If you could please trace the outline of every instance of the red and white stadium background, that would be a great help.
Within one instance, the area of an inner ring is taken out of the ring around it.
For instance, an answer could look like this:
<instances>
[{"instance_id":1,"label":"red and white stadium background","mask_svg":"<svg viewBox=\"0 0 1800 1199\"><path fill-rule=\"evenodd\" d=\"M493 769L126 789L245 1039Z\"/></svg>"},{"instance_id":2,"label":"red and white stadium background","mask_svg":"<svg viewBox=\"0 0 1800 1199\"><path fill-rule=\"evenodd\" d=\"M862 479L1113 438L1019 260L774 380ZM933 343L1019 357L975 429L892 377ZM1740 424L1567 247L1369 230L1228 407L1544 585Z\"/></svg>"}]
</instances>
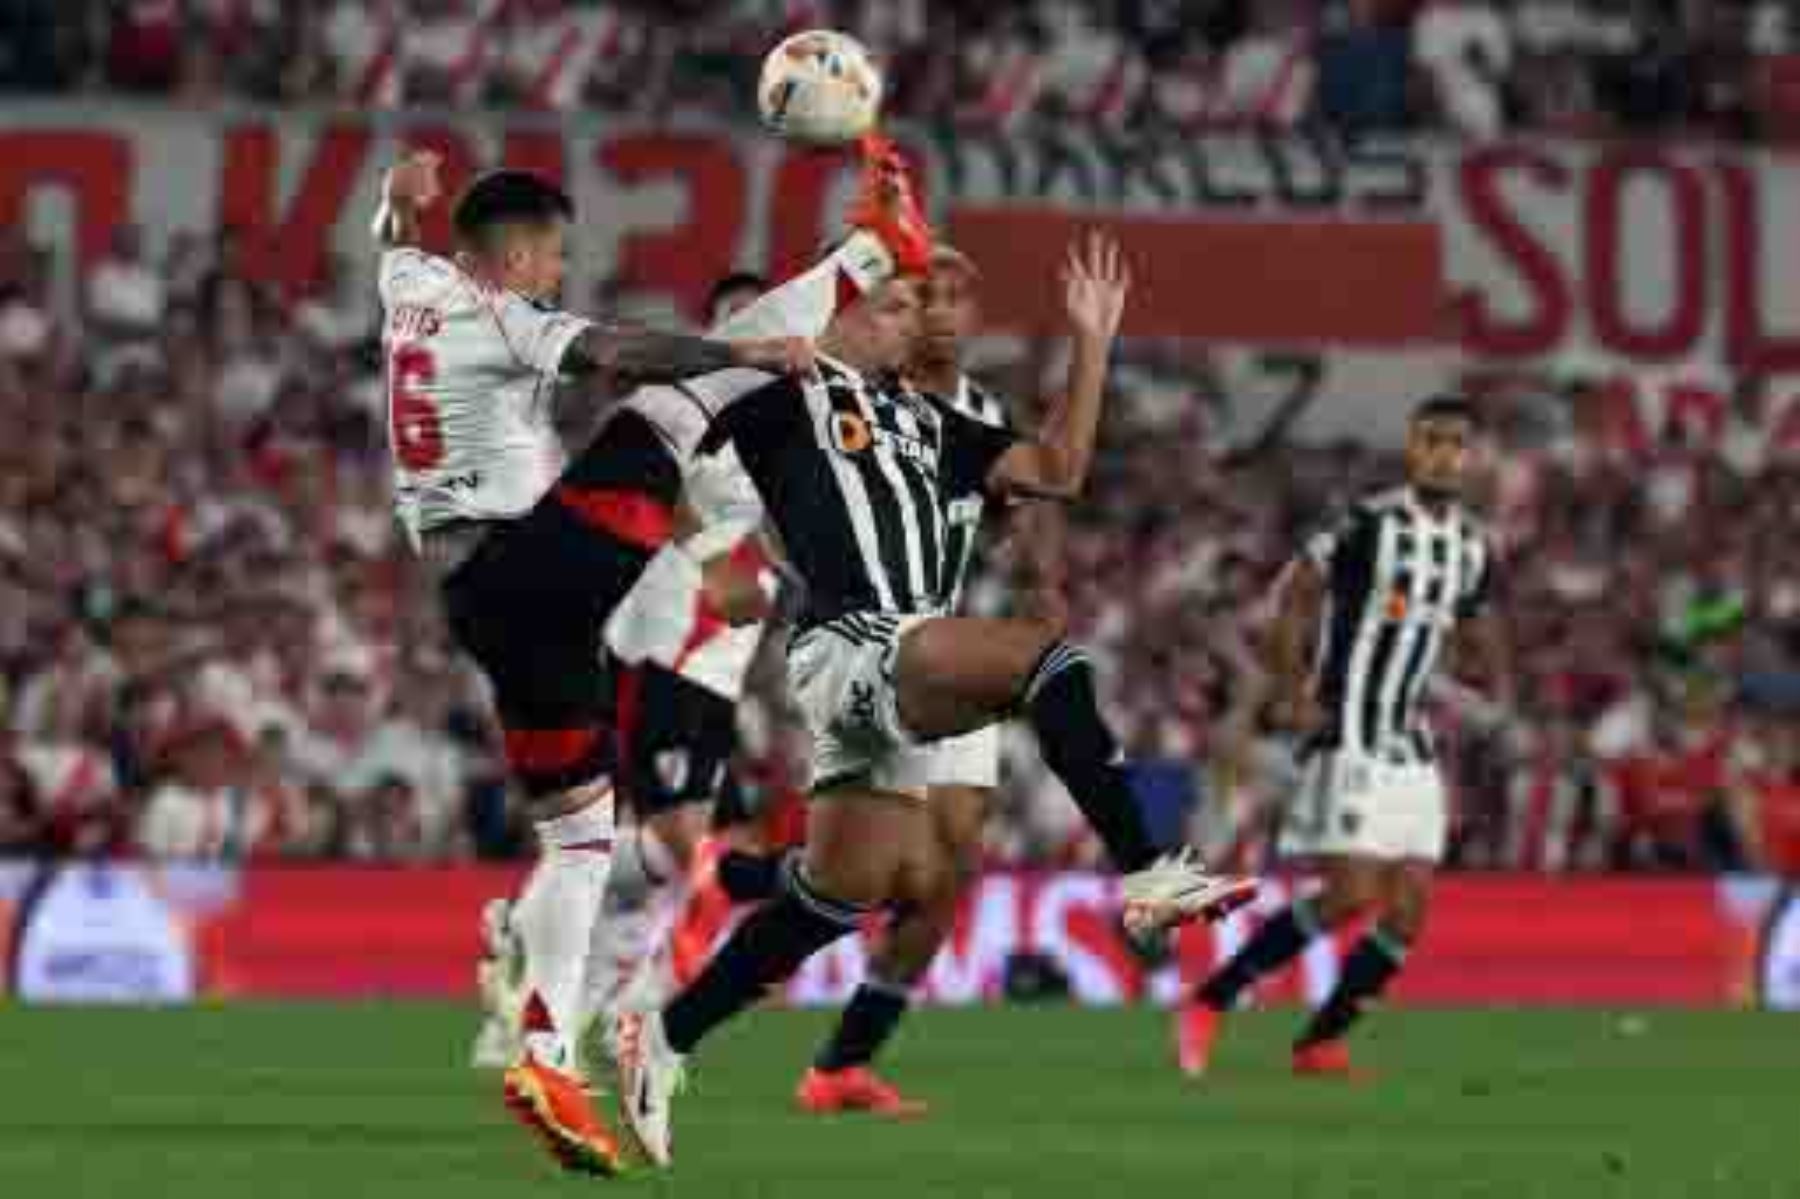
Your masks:
<instances>
[{"instance_id":1,"label":"red and white stadium background","mask_svg":"<svg viewBox=\"0 0 1800 1199\"><path fill-rule=\"evenodd\" d=\"M1509 365L1626 377L1653 425L1668 403L1716 407L1733 370L1752 367L1775 380L1780 440L1800 445L1800 218L1800 160L1697 143L1504 142L1475 146L1400 143L1341 151L1305 138L1231 136L1188 139L1142 161L1080 139L942 139L907 130L937 221L985 266L989 321L1017 333L1052 327L1054 292L1043 285L1072 226L1105 223L1125 238L1140 277L1127 332L1207 338L1224 356L1279 347L1327 349L1326 398L1314 430L1392 430L1402 409L1391 400L1450 382L1470 366ZM855 180L849 159L793 148L753 131L524 118L216 112L12 102L0 116L0 221L96 257L116 223L135 220L153 236L232 225L245 231L250 270L291 290L303 286L333 248L366 275L372 265L366 228L381 166L406 143L444 152L452 182L501 161L545 170L566 180L583 213L572 295L586 298L595 279L616 276L690 314L712 278L741 265L783 273L802 265L830 232Z\"/></svg>"},{"instance_id":2,"label":"red and white stadium background","mask_svg":"<svg viewBox=\"0 0 1800 1199\"><path fill-rule=\"evenodd\" d=\"M167 1002L237 998L467 997L472 995L480 904L520 881L514 868L452 867L418 869L166 866L75 863L0 866L0 956L7 964L5 992L31 1002ZM1563 1005L1800 1006L1800 897L1773 879L1469 876L1444 879L1427 939L1392 996L1396 1003L1422 1005ZM963 1004L999 1001L1009 960L1021 952L1048 956L1067 974L1072 1001L1085 1004L1164 1003L1241 941L1256 920L1283 904L1292 880L1272 879L1257 907L1214 929L1190 929L1180 940L1175 962L1150 974L1138 965L1113 930L1117 883L1106 875L1071 873L985 876L968 900L923 989L930 1003ZM788 987L789 1001L806 1006L842 1001L861 976L867 941L848 939L812 960ZM1348 938L1317 944L1295 968L1263 988L1261 1002L1316 999L1330 989Z\"/></svg>"},{"instance_id":3,"label":"red and white stadium background","mask_svg":"<svg viewBox=\"0 0 1800 1199\"><path fill-rule=\"evenodd\" d=\"M1146 164L1082 143L919 138L910 139L937 222L984 266L989 323L1021 335L1054 327L1049 275L1061 245L1080 224L1107 224L1127 242L1140 278L1127 333L1203 338L1227 360L1278 347L1323 350L1327 371L1313 432L1393 432L1410 397L1487 365L1614 378L1646 428L1675 412L1720 418L1732 373L1755 369L1774 382L1770 434L1777 447L1800 447L1800 162L1701 144L1396 144L1337 153L1304 138L1194 138ZM335 250L366 277L371 265L367 228L381 166L408 143L444 152L452 181L501 161L564 178L583 212L571 295L613 276L690 314L713 277L736 266L792 271L829 235L854 183L853 165L740 130L487 119L398 119L10 102L0 114L0 224L64 247L69 264L94 261L119 222L140 223L158 246L170 233L232 225L246 233L248 270L294 295ZM37 997L142 999L469 994L479 902L516 881L508 871L0 866L0 935L9 989ZM1800 1003L1800 904L1770 880L1459 877L1446 880L1426 945L1397 987L1396 1000L1417 1003ZM1174 969L1146 978L1108 929L1113 885L1102 876L990 876L982 881L927 986L932 999L956 1004L997 996L1006 959L1024 949L1058 958L1079 1002L1166 1000L1179 986ZM811 962L790 989L795 1002L835 1001L855 982L863 947L849 942ZM1331 985L1339 947L1319 946L1267 997L1316 997ZM1183 941L1179 970L1193 975L1242 935L1251 916Z\"/></svg>"}]
</instances>

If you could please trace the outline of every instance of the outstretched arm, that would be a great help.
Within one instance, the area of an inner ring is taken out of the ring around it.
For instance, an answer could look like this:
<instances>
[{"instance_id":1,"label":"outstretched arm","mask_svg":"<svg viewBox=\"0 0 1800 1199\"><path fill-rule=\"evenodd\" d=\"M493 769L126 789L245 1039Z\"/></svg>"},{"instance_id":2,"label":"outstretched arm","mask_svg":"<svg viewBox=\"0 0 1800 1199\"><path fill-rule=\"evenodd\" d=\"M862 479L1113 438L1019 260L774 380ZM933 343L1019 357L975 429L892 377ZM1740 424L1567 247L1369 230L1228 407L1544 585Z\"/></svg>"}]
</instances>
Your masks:
<instances>
[{"instance_id":1,"label":"outstretched arm","mask_svg":"<svg viewBox=\"0 0 1800 1199\"><path fill-rule=\"evenodd\" d=\"M579 334L563 356L561 369L568 374L603 373L622 386L672 382L735 367L756 368L779 374L800 373L813 369L814 359L811 342L794 337L738 342L728 342L620 323L591 324Z\"/></svg>"},{"instance_id":2,"label":"outstretched arm","mask_svg":"<svg viewBox=\"0 0 1800 1199\"><path fill-rule=\"evenodd\" d=\"M1067 311L1073 328L1074 344L1064 396L1053 408L1037 438L1016 443L996 461L988 479L989 491L1058 499L1074 499L1084 489L1094 450L1110 353L1118 333L1131 281L1117 242L1101 234L1093 234L1081 248L1072 247L1061 273Z\"/></svg>"}]
</instances>

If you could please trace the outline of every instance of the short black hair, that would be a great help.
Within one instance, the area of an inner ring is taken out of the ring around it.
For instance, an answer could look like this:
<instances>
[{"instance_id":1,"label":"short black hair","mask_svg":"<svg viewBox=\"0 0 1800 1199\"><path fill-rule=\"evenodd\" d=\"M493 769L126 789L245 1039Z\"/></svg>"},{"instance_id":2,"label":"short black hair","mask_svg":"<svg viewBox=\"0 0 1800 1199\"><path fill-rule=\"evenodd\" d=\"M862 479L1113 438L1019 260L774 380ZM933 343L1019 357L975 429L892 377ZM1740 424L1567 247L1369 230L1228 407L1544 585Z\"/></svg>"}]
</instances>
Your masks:
<instances>
[{"instance_id":1,"label":"short black hair","mask_svg":"<svg viewBox=\"0 0 1800 1199\"><path fill-rule=\"evenodd\" d=\"M573 202L566 192L541 176L526 171L502 169L480 175L468 185L452 209L452 226L459 241L469 245L481 244L497 229L511 225L543 225L572 219L575 211Z\"/></svg>"},{"instance_id":2,"label":"short black hair","mask_svg":"<svg viewBox=\"0 0 1800 1199\"><path fill-rule=\"evenodd\" d=\"M753 271L739 270L724 275L713 284L707 296L704 310L709 319L721 301L733 293L748 290L761 294L769 289L770 284L766 277Z\"/></svg>"},{"instance_id":3,"label":"short black hair","mask_svg":"<svg viewBox=\"0 0 1800 1199\"><path fill-rule=\"evenodd\" d=\"M1455 394L1441 393L1428 397L1416 404L1409 416L1409 423L1432 419L1462 419L1478 430L1482 423L1479 410L1467 397Z\"/></svg>"}]
</instances>

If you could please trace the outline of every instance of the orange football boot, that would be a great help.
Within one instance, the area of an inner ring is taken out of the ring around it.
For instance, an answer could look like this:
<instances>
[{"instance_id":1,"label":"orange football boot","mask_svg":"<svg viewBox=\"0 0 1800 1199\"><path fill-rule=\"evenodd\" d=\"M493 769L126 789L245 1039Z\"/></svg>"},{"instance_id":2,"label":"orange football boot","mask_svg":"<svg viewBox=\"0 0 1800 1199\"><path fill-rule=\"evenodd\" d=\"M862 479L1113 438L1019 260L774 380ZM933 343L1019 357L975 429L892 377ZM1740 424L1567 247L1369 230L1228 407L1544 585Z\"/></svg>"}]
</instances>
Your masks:
<instances>
[{"instance_id":1,"label":"orange football boot","mask_svg":"<svg viewBox=\"0 0 1800 1199\"><path fill-rule=\"evenodd\" d=\"M833 1071L810 1068L801 1081L796 1093L796 1104L805 1112L819 1115L852 1112L863 1112L893 1119L916 1119L928 1114L928 1105L921 1101L906 1098L898 1090L867 1067L859 1066Z\"/></svg>"},{"instance_id":2,"label":"orange football boot","mask_svg":"<svg viewBox=\"0 0 1800 1199\"><path fill-rule=\"evenodd\" d=\"M1292 1058L1292 1070L1295 1075L1304 1077L1333 1078L1354 1083L1373 1082L1373 1074L1352 1065L1347 1046L1342 1040L1329 1040L1294 1047Z\"/></svg>"},{"instance_id":3,"label":"orange football boot","mask_svg":"<svg viewBox=\"0 0 1800 1199\"><path fill-rule=\"evenodd\" d=\"M1176 1051L1178 1068L1187 1077L1196 1078L1205 1074L1209 1068L1212 1050L1222 1019L1222 1014L1205 1002L1189 1001L1180 1007L1175 1016Z\"/></svg>"},{"instance_id":4,"label":"orange football boot","mask_svg":"<svg viewBox=\"0 0 1800 1199\"><path fill-rule=\"evenodd\" d=\"M849 224L875 235L893 257L897 272L904 275L924 274L929 267L934 243L932 231L910 183L905 163L891 142L877 135L865 135L860 144L864 162L862 180L857 199L849 215Z\"/></svg>"},{"instance_id":5,"label":"orange football boot","mask_svg":"<svg viewBox=\"0 0 1800 1199\"><path fill-rule=\"evenodd\" d=\"M527 1052L518 1064L505 1071L503 1078L505 1103L519 1121L533 1132L565 1170L616 1177L625 1170L619 1143L596 1114L580 1078L544 1065Z\"/></svg>"}]
</instances>

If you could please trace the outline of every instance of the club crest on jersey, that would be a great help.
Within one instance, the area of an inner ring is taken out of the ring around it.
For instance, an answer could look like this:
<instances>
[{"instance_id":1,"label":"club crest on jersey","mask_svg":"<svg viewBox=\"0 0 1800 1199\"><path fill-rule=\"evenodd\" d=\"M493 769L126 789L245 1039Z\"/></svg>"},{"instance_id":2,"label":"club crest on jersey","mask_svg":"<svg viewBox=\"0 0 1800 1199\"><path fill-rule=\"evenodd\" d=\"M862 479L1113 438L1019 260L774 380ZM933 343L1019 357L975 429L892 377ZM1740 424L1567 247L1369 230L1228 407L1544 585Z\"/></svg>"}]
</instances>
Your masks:
<instances>
[{"instance_id":1,"label":"club crest on jersey","mask_svg":"<svg viewBox=\"0 0 1800 1199\"><path fill-rule=\"evenodd\" d=\"M860 414L845 412L833 413L832 424L833 444L838 451L847 455L856 455L867 451L874 443L873 433L868 422Z\"/></svg>"},{"instance_id":2,"label":"club crest on jersey","mask_svg":"<svg viewBox=\"0 0 1800 1199\"><path fill-rule=\"evenodd\" d=\"M688 750L681 748L660 751L654 758L654 767L659 781L667 792L680 793L685 788L692 770Z\"/></svg>"}]
</instances>

